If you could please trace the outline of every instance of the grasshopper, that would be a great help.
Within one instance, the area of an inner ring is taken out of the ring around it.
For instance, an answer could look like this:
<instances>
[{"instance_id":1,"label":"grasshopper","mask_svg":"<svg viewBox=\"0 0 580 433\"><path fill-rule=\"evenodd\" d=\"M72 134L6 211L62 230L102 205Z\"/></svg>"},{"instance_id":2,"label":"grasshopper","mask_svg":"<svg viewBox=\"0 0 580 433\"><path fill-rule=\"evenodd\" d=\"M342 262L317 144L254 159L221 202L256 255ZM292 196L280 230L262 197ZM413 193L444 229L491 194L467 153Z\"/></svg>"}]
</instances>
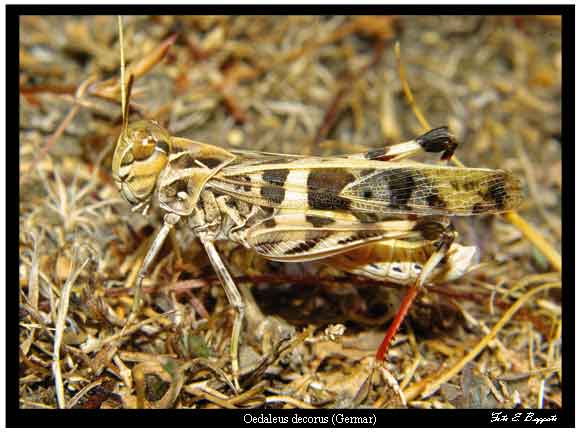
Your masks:
<instances>
[{"instance_id":1,"label":"grasshopper","mask_svg":"<svg viewBox=\"0 0 580 433\"><path fill-rule=\"evenodd\" d=\"M238 345L245 314L244 300L215 246L216 240L229 240L273 261L296 262L324 259L346 253L351 255L336 261L358 272L411 285L376 355L377 360L383 360L389 344L417 293L426 283L460 277L467 270L476 253L476 247L465 247L455 243L456 234L449 217L506 212L516 208L522 199L520 182L508 171L479 168L460 168L415 162L409 159L420 152L441 153L441 160L449 160L458 145L446 127L436 128L419 137L400 144L372 149L362 153L330 157L317 157L225 149L185 138L173 136L153 120L140 120L129 124L129 102L133 76L126 80L122 37L122 25L120 17L121 63L122 129L115 148L112 164L112 175L118 189L135 212L147 213L154 204L164 211L163 223L143 261L136 281L135 296L129 322L140 306L143 280L169 232L178 224L194 232L202 244L230 302L236 310L230 346L234 384L239 389ZM357 256L366 255L371 258L365 264L358 264Z\"/></svg>"}]
</instances>

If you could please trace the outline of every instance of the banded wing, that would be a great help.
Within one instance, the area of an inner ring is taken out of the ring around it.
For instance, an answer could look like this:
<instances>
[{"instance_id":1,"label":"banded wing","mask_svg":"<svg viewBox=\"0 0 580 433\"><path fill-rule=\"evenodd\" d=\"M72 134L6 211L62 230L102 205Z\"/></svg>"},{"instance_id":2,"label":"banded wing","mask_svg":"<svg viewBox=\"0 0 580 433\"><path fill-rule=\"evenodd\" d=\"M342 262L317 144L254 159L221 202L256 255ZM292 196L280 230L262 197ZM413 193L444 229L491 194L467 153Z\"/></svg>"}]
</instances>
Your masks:
<instances>
[{"instance_id":1,"label":"banded wing","mask_svg":"<svg viewBox=\"0 0 580 433\"><path fill-rule=\"evenodd\" d=\"M416 221L396 218L386 221L368 224L360 222L346 214L326 212L328 213L298 213L280 214L255 224L245 231L243 235L246 245L267 258L278 261L296 261L320 259L342 253L367 245L372 242L381 241L387 239L404 239L427 244L426 238L436 239L445 228L447 222L445 218L438 221L430 219Z\"/></svg>"},{"instance_id":2,"label":"banded wing","mask_svg":"<svg viewBox=\"0 0 580 433\"><path fill-rule=\"evenodd\" d=\"M208 182L209 187L248 202L279 209L337 211L350 212L361 217L362 222L377 221L376 215L410 214L419 215L467 215L504 212L516 208L522 200L520 183L511 173L501 170L450 167L404 162L391 162L335 158L298 158L290 162L276 163L251 162L231 165L225 168Z\"/></svg>"}]
</instances>

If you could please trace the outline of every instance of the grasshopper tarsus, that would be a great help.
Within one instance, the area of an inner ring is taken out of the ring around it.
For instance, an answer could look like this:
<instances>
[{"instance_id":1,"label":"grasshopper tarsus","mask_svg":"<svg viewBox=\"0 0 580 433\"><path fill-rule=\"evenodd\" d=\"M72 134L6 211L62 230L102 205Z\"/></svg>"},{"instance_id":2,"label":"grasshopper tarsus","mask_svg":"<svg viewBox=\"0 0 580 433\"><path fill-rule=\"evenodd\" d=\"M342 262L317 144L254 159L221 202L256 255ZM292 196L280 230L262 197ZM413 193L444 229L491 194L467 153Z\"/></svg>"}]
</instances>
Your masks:
<instances>
[{"instance_id":1,"label":"grasshopper tarsus","mask_svg":"<svg viewBox=\"0 0 580 433\"><path fill-rule=\"evenodd\" d=\"M435 128L427 132L416 139L419 144L426 152L435 153L444 152L440 159L445 160L450 159L454 153L458 145L458 144L455 138L449 131L448 127L443 126L441 127Z\"/></svg>"}]
</instances>

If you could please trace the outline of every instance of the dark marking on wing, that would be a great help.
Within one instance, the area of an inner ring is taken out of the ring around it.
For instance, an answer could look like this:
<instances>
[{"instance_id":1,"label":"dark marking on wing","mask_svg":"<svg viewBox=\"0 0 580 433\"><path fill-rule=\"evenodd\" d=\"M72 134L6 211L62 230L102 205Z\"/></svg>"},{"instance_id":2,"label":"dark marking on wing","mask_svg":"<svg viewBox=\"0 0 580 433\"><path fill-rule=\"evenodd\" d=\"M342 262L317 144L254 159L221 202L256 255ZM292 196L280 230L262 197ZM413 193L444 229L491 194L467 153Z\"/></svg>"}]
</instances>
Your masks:
<instances>
[{"instance_id":1,"label":"dark marking on wing","mask_svg":"<svg viewBox=\"0 0 580 433\"><path fill-rule=\"evenodd\" d=\"M330 231L313 231L309 230L305 232L305 237L306 241L311 241L315 240L317 245L319 241L331 236L333 233Z\"/></svg>"},{"instance_id":2,"label":"dark marking on wing","mask_svg":"<svg viewBox=\"0 0 580 433\"><path fill-rule=\"evenodd\" d=\"M405 168L396 168L384 173L387 182L390 195L390 202L393 207L400 209L406 209L409 201L415 189L416 182L415 180L416 170Z\"/></svg>"},{"instance_id":3,"label":"dark marking on wing","mask_svg":"<svg viewBox=\"0 0 580 433\"><path fill-rule=\"evenodd\" d=\"M316 238L306 239L300 242L295 246L284 252L285 255L294 255L306 252L315 248L321 238L317 237Z\"/></svg>"},{"instance_id":4,"label":"dark marking on wing","mask_svg":"<svg viewBox=\"0 0 580 433\"><path fill-rule=\"evenodd\" d=\"M307 215L306 217L306 221L310 223L313 226L317 228L323 227L334 223L335 221L333 218L317 216L315 215Z\"/></svg>"},{"instance_id":5,"label":"dark marking on wing","mask_svg":"<svg viewBox=\"0 0 580 433\"><path fill-rule=\"evenodd\" d=\"M380 232L370 231L360 231L347 238L339 240L337 244L341 245L348 244L352 242L374 237L381 235L381 233Z\"/></svg>"},{"instance_id":6,"label":"dark marking on wing","mask_svg":"<svg viewBox=\"0 0 580 433\"><path fill-rule=\"evenodd\" d=\"M363 199L368 202L354 204L350 208L363 212L380 211L376 206L380 206L381 202L385 204L385 209L410 211L412 206L416 202L416 198L410 203L413 194L426 180L419 171L409 168L394 168L386 170L377 170L375 174L372 174L360 180L344 194L348 197L352 197L355 201L358 199Z\"/></svg>"},{"instance_id":7,"label":"dark marking on wing","mask_svg":"<svg viewBox=\"0 0 580 433\"><path fill-rule=\"evenodd\" d=\"M350 207L350 200L339 196L344 187L355 180L354 175L347 170L342 168L315 168L309 173L307 181L308 193L308 203L310 208L324 210L348 210Z\"/></svg>"},{"instance_id":8,"label":"dark marking on wing","mask_svg":"<svg viewBox=\"0 0 580 433\"><path fill-rule=\"evenodd\" d=\"M459 181L458 179L450 179L449 182L453 190L458 191L462 191L464 183Z\"/></svg>"},{"instance_id":9,"label":"dark marking on wing","mask_svg":"<svg viewBox=\"0 0 580 433\"><path fill-rule=\"evenodd\" d=\"M267 170L262 173L262 178L268 185L262 186L259 193L266 199L278 204L283 202L285 195L285 190L283 187L290 170L286 169L275 169L273 170Z\"/></svg>"},{"instance_id":10,"label":"dark marking on wing","mask_svg":"<svg viewBox=\"0 0 580 433\"><path fill-rule=\"evenodd\" d=\"M498 173L496 180L489 188L484 196L484 199L489 200L493 200L496 204L497 209L501 210L505 208L505 204L507 197L505 186L506 173Z\"/></svg>"},{"instance_id":11,"label":"dark marking on wing","mask_svg":"<svg viewBox=\"0 0 580 433\"><path fill-rule=\"evenodd\" d=\"M445 201L438 192L435 186L433 184L431 187L431 191L426 197L426 201L429 206L438 209L444 209L447 207L447 203Z\"/></svg>"},{"instance_id":12,"label":"dark marking on wing","mask_svg":"<svg viewBox=\"0 0 580 433\"><path fill-rule=\"evenodd\" d=\"M464 192L477 191L479 187L477 181L466 178L458 178L456 179L451 179L449 182L452 188L456 191L460 192Z\"/></svg>"},{"instance_id":13,"label":"dark marking on wing","mask_svg":"<svg viewBox=\"0 0 580 433\"><path fill-rule=\"evenodd\" d=\"M357 211L352 211L353 216L354 216L362 223L367 223L367 224L379 222L380 220L380 215L376 213L372 213Z\"/></svg>"},{"instance_id":14,"label":"dark marking on wing","mask_svg":"<svg viewBox=\"0 0 580 433\"><path fill-rule=\"evenodd\" d=\"M262 174L262 179L266 182L273 185L280 186L284 186L286 180L289 173L289 169L273 169L271 170L265 170Z\"/></svg>"},{"instance_id":15,"label":"dark marking on wing","mask_svg":"<svg viewBox=\"0 0 580 433\"><path fill-rule=\"evenodd\" d=\"M246 192L252 191L251 190L252 186L251 185L251 180L250 176L246 175L242 175L244 176L232 176L228 178L230 180L234 182L238 182L240 184L235 186L238 189L242 189Z\"/></svg>"},{"instance_id":16,"label":"dark marking on wing","mask_svg":"<svg viewBox=\"0 0 580 433\"><path fill-rule=\"evenodd\" d=\"M274 209L269 207L260 207L259 215L256 217L259 218L264 219L272 217L274 213Z\"/></svg>"},{"instance_id":17,"label":"dark marking on wing","mask_svg":"<svg viewBox=\"0 0 580 433\"><path fill-rule=\"evenodd\" d=\"M267 228L272 228L276 226L277 225L275 220L274 218L270 218L263 221L263 225Z\"/></svg>"},{"instance_id":18,"label":"dark marking on wing","mask_svg":"<svg viewBox=\"0 0 580 433\"><path fill-rule=\"evenodd\" d=\"M260 193L263 198L269 201L279 204L283 202L285 195L285 191L283 187L273 186L261 186Z\"/></svg>"}]
</instances>

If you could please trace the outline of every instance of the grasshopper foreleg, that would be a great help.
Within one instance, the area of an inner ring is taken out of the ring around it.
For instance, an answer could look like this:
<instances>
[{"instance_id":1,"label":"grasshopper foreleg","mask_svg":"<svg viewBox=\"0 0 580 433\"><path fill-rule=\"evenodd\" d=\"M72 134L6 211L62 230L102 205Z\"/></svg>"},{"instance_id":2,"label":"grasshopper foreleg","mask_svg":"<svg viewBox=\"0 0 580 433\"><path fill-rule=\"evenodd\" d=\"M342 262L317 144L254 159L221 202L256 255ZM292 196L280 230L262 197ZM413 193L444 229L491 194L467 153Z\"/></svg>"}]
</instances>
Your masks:
<instances>
[{"instance_id":1,"label":"grasshopper foreleg","mask_svg":"<svg viewBox=\"0 0 580 433\"><path fill-rule=\"evenodd\" d=\"M139 310L142 299L142 282L148 272L149 267L159 252L167 236L174 225L179 221L180 217L174 214L166 214L164 218L164 223L155 238L147 253L147 254L142 264L137 277L133 303L129 317L126 324L129 324L133 322Z\"/></svg>"}]
</instances>

